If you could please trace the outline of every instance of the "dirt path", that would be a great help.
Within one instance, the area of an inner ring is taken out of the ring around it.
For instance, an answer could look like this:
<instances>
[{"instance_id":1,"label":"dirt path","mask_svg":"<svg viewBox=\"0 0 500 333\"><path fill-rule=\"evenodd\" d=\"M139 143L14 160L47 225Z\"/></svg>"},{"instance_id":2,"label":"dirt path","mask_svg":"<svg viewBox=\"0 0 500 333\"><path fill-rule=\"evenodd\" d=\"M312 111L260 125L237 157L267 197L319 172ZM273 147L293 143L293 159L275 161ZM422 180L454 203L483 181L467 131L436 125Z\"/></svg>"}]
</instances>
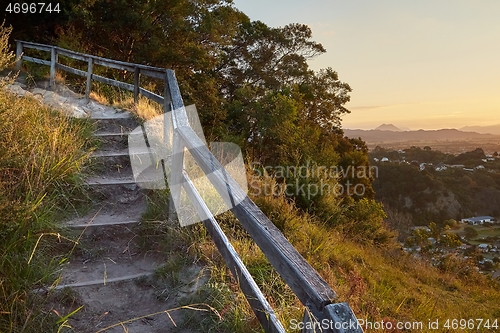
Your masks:
<instances>
[{"instance_id":1,"label":"dirt path","mask_svg":"<svg viewBox=\"0 0 500 333\"><path fill-rule=\"evenodd\" d=\"M134 182L127 146L127 134L139 125L129 112L115 109L92 101L88 103L85 99L64 86L58 86L51 90L42 87L28 89L18 82L7 89L18 95L30 95L44 103L76 117L89 117L98 123L95 134L103 144L93 157L97 171L85 181L98 196L87 215L74 217L64 223L75 237L81 237L78 245L69 261L62 268L60 281L52 292L58 301L54 308L61 316L81 308L69 318L68 325L73 327L67 331L84 333L101 332L157 333L162 332L194 332L175 326L183 322L183 312L189 310L173 311L168 314L164 311L186 305L186 296L191 295L205 282L201 267L193 265L184 271L181 282L174 286L154 273L169 259L164 253L145 249L140 245L141 235L141 218L147 207L145 194Z\"/></svg>"}]
</instances>

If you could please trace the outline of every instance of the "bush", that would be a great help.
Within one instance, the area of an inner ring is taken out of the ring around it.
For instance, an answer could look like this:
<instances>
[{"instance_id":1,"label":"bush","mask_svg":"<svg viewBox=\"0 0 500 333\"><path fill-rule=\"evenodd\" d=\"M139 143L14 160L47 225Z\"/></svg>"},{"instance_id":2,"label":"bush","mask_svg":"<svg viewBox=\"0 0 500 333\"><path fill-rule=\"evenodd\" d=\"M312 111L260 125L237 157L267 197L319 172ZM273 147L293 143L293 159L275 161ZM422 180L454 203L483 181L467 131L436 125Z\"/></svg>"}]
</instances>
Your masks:
<instances>
[{"instance_id":1,"label":"bush","mask_svg":"<svg viewBox=\"0 0 500 333\"><path fill-rule=\"evenodd\" d=\"M458 225L458 222L454 219L449 219L445 221L444 224L448 226L452 229L456 229ZM444 192L447 193L449 192Z\"/></svg>"},{"instance_id":2,"label":"bush","mask_svg":"<svg viewBox=\"0 0 500 333\"><path fill-rule=\"evenodd\" d=\"M54 328L53 317L42 311L43 299L41 295L32 293L33 289L50 281L54 269L62 257L51 253L52 242L45 235L51 235L55 229L54 218L58 211L71 204L72 195L78 187L78 175L88 154L88 139L92 129L88 122L71 119L55 111L43 106L33 98L20 98L0 89L0 171L0 332L48 332ZM12 54L7 52L6 44L10 29L0 26L0 66L7 66L13 58Z\"/></svg>"},{"instance_id":3,"label":"bush","mask_svg":"<svg viewBox=\"0 0 500 333\"><path fill-rule=\"evenodd\" d=\"M5 27L3 22L0 26L0 71L4 70L11 65L16 56L12 53L14 52L9 51L9 36L12 31L12 27ZM10 82L10 79L8 77L0 79L0 88L4 86Z\"/></svg>"},{"instance_id":4,"label":"bush","mask_svg":"<svg viewBox=\"0 0 500 333\"><path fill-rule=\"evenodd\" d=\"M0 26L0 71L2 71L6 68L11 65L15 57L14 53L8 50L10 49L8 38L9 39L10 34L12 31L12 27L5 27L3 22Z\"/></svg>"},{"instance_id":5,"label":"bush","mask_svg":"<svg viewBox=\"0 0 500 333\"><path fill-rule=\"evenodd\" d=\"M478 232L473 227L467 226L464 229L465 236L469 239L476 238L478 236Z\"/></svg>"},{"instance_id":6,"label":"bush","mask_svg":"<svg viewBox=\"0 0 500 333\"><path fill-rule=\"evenodd\" d=\"M340 226L344 234L351 239L357 242L368 244L383 245L387 244L395 238L396 234L395 232L389 230L386 226L384 220L387 217L383 209L383 205L374 200L364 199L355 202L351 197L346 197L344 205L346 219Z\"/></svg>"}]
</instances>

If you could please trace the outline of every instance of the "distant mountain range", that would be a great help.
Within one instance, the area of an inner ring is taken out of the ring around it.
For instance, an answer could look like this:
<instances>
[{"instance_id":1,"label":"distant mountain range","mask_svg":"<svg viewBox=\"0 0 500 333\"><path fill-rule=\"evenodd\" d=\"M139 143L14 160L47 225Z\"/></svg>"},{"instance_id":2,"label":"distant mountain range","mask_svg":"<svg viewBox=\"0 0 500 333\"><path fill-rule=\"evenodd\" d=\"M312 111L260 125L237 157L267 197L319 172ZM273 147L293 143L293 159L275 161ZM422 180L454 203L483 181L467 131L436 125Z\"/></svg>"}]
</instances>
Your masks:
<instances>
[{"instance_id":1,"label":"distant mountain range","mask_svg":"<svg viewBox=\"0 0 500 333\"><path fill-rule=\"evenodd\" d=\"M500 124L496 124L498 125L484 126L468 126L460 128L461 131L468 131L480 133L484 134L488 133L491 134L500 135Z\"/></svg>"},{"instance_id":2,"label":"distant mountain range","mask_svg":"<svg viewBox=\"0 0 500 333\"><path fill-rule=\"evenodd\" d=\"M384 124L373 130L364 130L358 129L352 130L348 129L344 129L344 132L347 137L360 137L368 143L398 142L413 141L459 141L475 139L486 139L495 138L495 134L500 135L500 125L483 127L465 127L461 129L418 130L413 130L405 131L391 124Z\"/></svg>"},{"instance_id":3,"label":"distant mountain range","mask_svg":"<svg viewBox=\"0 0 500 333\"><path fill-rule=\"evenodd\" d=\"M374 129L376 130L385 131L394 131L399 132L403 131L403 130L399 128L392 124L383 124Z\"/></svg>"}]
</instances>

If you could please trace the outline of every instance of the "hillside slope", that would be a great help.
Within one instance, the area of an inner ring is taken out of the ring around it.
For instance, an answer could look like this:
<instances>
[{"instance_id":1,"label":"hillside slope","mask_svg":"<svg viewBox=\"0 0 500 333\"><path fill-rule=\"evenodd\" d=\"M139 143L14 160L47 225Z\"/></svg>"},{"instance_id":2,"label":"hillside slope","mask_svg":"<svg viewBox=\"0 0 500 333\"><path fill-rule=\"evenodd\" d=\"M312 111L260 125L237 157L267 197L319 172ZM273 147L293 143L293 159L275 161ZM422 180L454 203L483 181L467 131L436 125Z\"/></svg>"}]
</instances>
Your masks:
<instances>
[{"instance_id":1,"label":"hillside slope","mask_svg":"<svg viewBox=\"0 0 500 333\"><path fill-rule=\"evenodd\" d=\"M374 162L377 168L378 174L373 184L378 200L399 211L409 213L413 216L413 222L418 225L426 225L432 221L440 223L448 219L454 219L459 220L465 217L481 215L500 216L500 160L492 158L488 161L482 149L478 149L455 156L430 149L410 148L402 152L379 149L371 153L372 158L379 158L387 155L391 162ZM442 168L436 171L435 167Z\"/></svg>"}]
</instances>

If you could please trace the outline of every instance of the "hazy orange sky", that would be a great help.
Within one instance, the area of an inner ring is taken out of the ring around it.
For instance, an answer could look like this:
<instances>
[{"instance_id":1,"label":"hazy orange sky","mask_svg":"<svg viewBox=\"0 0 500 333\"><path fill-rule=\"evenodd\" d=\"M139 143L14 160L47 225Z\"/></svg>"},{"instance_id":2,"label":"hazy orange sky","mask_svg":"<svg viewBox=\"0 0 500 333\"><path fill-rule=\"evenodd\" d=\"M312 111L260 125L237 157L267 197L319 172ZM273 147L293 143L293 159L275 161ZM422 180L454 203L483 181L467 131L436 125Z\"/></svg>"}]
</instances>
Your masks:
<instances>
[{"instance_id":1,"label":"hazy orange sky","mask_svg":"<svg viewBox=\"0 0 500 333\"><path fill-rule=\"evenodd\" d=\"M349 84L353 90L347 108L353 112L343 117L343 127L370 129L384 123L392 123L397 126L418 129L457 128L468 125L487 125L500 124L500 0L427 0L415 1L393 0L354 0L350 1L328 0L299 1L295 0L234 0L235 5L253 20L258 20L275 27L297 22L306 24L312 28L314 40L323 44L328 52L309 62L313 69L331 67L339 73L339 78Z\"/></svg>"}]
</instances>

